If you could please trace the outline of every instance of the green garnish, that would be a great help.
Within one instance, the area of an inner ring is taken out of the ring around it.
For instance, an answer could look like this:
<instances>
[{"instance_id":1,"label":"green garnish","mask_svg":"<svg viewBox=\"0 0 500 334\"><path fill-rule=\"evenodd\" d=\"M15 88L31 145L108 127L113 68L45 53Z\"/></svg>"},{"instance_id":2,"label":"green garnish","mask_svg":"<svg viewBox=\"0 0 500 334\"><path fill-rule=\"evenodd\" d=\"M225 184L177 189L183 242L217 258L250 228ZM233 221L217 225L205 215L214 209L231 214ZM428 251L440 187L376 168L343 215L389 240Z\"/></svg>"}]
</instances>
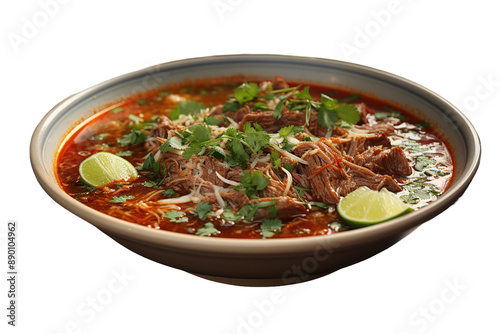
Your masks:
<instances>
[{"instance_id":1,"label":"green garnish","mask_svg":"<svg viewBox=\"0 0 500 334\"><path fill-rule=\"evenodd\" d=\"M275 232L281 232L282 222L279 218L275 218L273 219L265 219L262 221L261 228L261 233L263 237L263 239L268 238L274 236Z\"/></svg>"},{"instance_id":2,"label":"green garnish","mask_svg":"<svg viewBox=\"0 0 500 334\"><path fill-rule=\"evenodd\" d=\"M180 101L172 110L170 114L170 120L174 120L178 119L181 114L187 115L194 114L199 114L201 110L206 108L204 104L201 102L187 100L189 101Z\"/></svg>"},{"instance_id":3,"label":"green garnish","mask_svg":"<svg viewBox=\"0 0 500 334\"><path fill-rule=\"evenodd\" d=\"M174 190L170 188L166 190L161 193L162 195L170 197L175 197L176 194Z\"/></svg>"},{"instance_id":4,"label":"green garnish","mask_svg":"<svg viewBox=\"0 0 500 334\"><path fill-rule=\"evenodd\" d=\"M234 96L240 104L244 104L245 103L253 100L258 97L260 90L257 84L252 82L250 83L245 82L239 86L235 89Z\"/></svg>"},{"instance_id":5,"label":"green garnish","mask_svg":"<svg viewBox=\"0 0 500 334\"><path fill-rule=\"evenodd\" d=\"M119 107L115 108L109 111L112 113L118 113L124 110L123 109L123 108L122 108Z\"/></svg>"},{"instance_id":6,"label":"green garnish","mask_svg":"<svg viewBox=\"0 0 500 334\"><path fill-rule=\"evenodd\" d=\"M147 103L147 99L145 98L140 98L142 99L138 99L136 102L137 104L142 105L146 104Z\"/></svg>"},{"instance_id":7,"label":"green garnish","mask_svg":"<svg viewBox=\"0 0 500 334\"><path fill-rule=\"evenodd\" d=\"M213 116L209 116L204 118L204 122L208 125L213 125L217 126L223 123L223 120L219 118Z\"/></svg>"},{"instance_id":8,"label":"green garnish","mask_svg":"<svg viewBox=\"0 0 500 334\"><path fill-rule=\"evenodd\" d=\"M97 135L96 135L89 138L90 140L95 141L101 140L105 139L108 135L107 133L102 133Z\"/></svg>"},{"instance_id":9,"label":"green garnish","mask_svg":"<svg viewBox=\"0 0 500 334\"><path fill-rule=\"evenodd\" d=\"M189 212L192 214L199 217L202 220L206 220L208 216L212 209L212 204L208 202L202 202L197 204L196 209L195 209Z\"/></svg>"},{"instance_id":10,"label":"green garnish","mask_svg":"<svg viewBox=\"0 0 500 334\"><path fill-rule=\"evenodd\" d=\"M126 202L126 201L134 198L134 196L130 195L126 196L118 196L120 197L115 196L108 202L115 203L122 203Z\"/></svg>"},{"instance_id":11,"label":"green garnish","mask_svg":"<svg viewBox=\"0 0 500 334\"><path fill-rule=\"evenodd\" d=\"M146 181L142 183L145 187L158 187L156 182L151 180L147 181Z\"/></svg>"},{"instance_id":12,"label":"green garnish","mask_svg":"<svg viewBox=\"0 0 500 334\"><path fill-rule=\"evenodd\" d=\"M138 116L133 114L129 114L128 117L131 120L135 122L135 124L138 124L144 121L143 120L142 118Z\"/></svg>"},{"instance_id":13,"label":"green garnish","mask_svg":"<svg viewBox=\"0 0 500 334\"><path fill-rule=\"evenodd\" d=\"M119 146L125 146L130 145L128 144L134 145L142 143L147 139L147 135L143 133L143 132L139 130L133 129L130 133L125 135L120 139L117 140Z\"/></svg>"},{"instance_id":14,"label":"green garnish","mask_svg":"<svg viewBox=\"0 0 500 334\"><path fill-rule=\"evenodd\" d=\"M184 216L186 215L182 212L173 210L162 214L162 218L167 218L171 221L177 223L188 222L189 218Z\"/></svg>"},{"instance_id":15,"label":"green garnish","mask_svg":"<svg viewBox=\"0 0 500 334\"><path fill-rule=\"evenodd\" d=\"M205 223L204 227L198 229L195 234L197 235L204 236L208 236L215 235L220 233L220 231L215 228L213 224L214 223L207 222L209 223Z\"/></svg>"},{"instance_id":16,"label":"green garnish","mask_svg":"<svg viewBox=\"0 0 500 334\"><path fill-rule=\"evenodd\" d=\"M117 156L132 156L132 151L128 150L124 150L126 151L121 151L116 153Z\"/></svg>"},{"instance_id":17,"label":"green garnish","mask_svg":"<svg viewBox=\"0 0 500 334\"><path fill-rule=\"evenodd\" d=\"M271 153L271 160L273 164L273 167L277 170L279 170L282 165L281 155L276 151L273 150Z\"/></svg>"},{"instance_id":18,"label":"green garnish","mask_svg":"<svg viewBox=\"0 0 500 334\"><path fill-rule=\"evenodd\" d=\"M171 147L175 149L180 150L182 149L182 142L181 138L173 136L164 142L160 147L160 152L163 153L167 152L169 147Z\"/></svg>"},{"instance_id":19,"label":"green garnish","mask_svg":"<svg viewBox=\"0 0 500 334\"><path fill-rule=\"evenodd\" d=\"M250 198L256 198L255 193L266 188L270 181L268 177L264 176L262 171L255 170L251 173L247 170L245 170L242 175L240 180L241 184L235 187L234 190L244 189L245 194Z\"/></svg>"}]
</instances>

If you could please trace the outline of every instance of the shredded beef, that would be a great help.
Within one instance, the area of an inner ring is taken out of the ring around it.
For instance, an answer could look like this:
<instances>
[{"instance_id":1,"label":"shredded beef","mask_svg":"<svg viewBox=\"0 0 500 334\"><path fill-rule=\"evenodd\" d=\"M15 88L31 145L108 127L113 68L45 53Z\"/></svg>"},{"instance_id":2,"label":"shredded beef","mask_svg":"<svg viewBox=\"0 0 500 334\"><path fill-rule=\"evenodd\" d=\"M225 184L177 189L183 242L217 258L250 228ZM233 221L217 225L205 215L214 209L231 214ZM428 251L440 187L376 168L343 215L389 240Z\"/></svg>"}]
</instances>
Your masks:
<instances>
[{"instance_id":1,"label":"shredded beef","mask_svg":"<svg viewBox=\"0 0 500 334\"><path fill-rule=\"evenodd\" d=\"M281 219L299 215L307 213L307 208L303 204L297 200L289 197L283 196L279 197L271 197L255 199L250 201L250 203L268 201L276 201L275 205L278 209L277 218ZM254 217L255 220L260 220L268 218L272 218L269 215L268 208L259 208L256 213Z\"/></svg>"},{"instance_id":2,"label":"shredded beef","mask_svg":"<svg viewBox=\"0 0 500 334\"><path fill-rule=\"evenodd\" d=\"M300 144L294 149L294 153L309 163L306 165L300 163L297 167L297 172L292 175L303 174L307 179L301 178L294 180L303 187L309 189L313 198L318 201L330 204L335 204L339 202L341 196L345 196L352 191L361 186L366 186L371 189L378 190L385 186L389 191L397 192L403 190L390 176L377 174L366 168L355 164L346 160L332 142L326 139L322 139L317 142L305 142Z\"/></svg>"}]
</instances>

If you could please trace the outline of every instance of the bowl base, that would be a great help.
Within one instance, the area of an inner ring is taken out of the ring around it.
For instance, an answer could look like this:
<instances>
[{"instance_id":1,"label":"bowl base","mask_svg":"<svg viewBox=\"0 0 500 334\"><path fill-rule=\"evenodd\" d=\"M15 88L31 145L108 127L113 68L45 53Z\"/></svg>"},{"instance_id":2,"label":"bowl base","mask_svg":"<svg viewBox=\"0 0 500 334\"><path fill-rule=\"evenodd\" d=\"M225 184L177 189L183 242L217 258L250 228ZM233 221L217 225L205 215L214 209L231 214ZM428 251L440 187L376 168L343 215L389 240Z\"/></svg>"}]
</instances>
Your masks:
<instances>
[{"instance_id":1,"label":"bowl base","mask_svg":"<svg viewBox=\"0 0 500 334\"><path fill-rule=\"evenodd\" d=\"M207 275L191 273L192 275L215 282L220 283L238 286L255 287L267 287L289 285L309 281L326 275L330 273L325 273L313 275L308 275L308 277L299 281L294 282L290 283L286 283L282 278L239 278L223 277Z\"/></svg>"}]
</instances>

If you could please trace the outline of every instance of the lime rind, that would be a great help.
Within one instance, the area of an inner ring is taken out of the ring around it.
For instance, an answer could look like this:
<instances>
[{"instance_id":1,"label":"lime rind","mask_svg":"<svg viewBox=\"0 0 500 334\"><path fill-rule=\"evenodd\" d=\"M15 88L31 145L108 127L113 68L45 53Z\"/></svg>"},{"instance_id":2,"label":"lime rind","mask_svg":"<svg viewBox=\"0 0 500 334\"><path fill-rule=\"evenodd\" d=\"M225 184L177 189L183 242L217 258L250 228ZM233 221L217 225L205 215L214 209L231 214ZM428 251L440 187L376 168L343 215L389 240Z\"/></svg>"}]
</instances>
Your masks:
<instances>
[{"instance_id":1,"label":"lime rind","mask_svg":"<svg viewBox=\"0 0 500 334\"><path fill-rule=\"evenodd\" d=\"M131 181L138 177L137 171L131 163L124 159L114 154L107 152L98 152L85 159L79 166L79 171L81 179L83 182L91 186L98 188L108 185L114 182L125 181Z\"/></svg>"},{"instance_id":2,"label":"lime rind","mask_svg":"<svg viewBox=\"0 0 500 334\"><path fill-rule=\"evenodd\" d=\"M352 227L364 227L380 223L397 217L414 210L404 203L394 194L384 188L379 191L375 191L365 187L360 187L343 198L338 204L337 209L340 216Z\"/></svg>"}]
</instances>

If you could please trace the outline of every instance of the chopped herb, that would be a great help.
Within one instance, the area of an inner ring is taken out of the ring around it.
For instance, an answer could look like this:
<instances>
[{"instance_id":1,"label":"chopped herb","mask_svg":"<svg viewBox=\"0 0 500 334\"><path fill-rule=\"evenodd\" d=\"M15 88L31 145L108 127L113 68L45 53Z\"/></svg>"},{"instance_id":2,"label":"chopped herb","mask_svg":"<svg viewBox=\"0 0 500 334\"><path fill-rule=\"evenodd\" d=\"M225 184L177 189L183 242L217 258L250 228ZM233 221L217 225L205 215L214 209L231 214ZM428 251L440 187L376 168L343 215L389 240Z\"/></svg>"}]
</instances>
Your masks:
<instances>
[{"instance_id":1,"label":"chopped herb","mask_svg":"<svg viewBox=\"0 0 500 334\"><path fill-rule=\"evenodd\" d=\"M231 221L238 221L242 219L243 217L244 216L232 212L231 209L225 208L224 207L222 217L224 220Z\"/></svg>"},{"instance_id":2,"label":"chopped herb","mask_svg":"<svg viewBox=\"0 0 500 334\"><path fill-rule=\"evenodd\" d=\"M255 170L251 173L247 170L245 170L242 175L240 181L242 183L234 188L235 190L244 189L245 194L251 198L256 198L255 193L266 188L270 181L268 177L264 176L262 171Z\"/></svg>"},{"instance_id":3,"label":"chopped herb","mask_svg":"<svg viewBox=\"0 0 500 334\"><path fill-rule=\"evenodd\" d=\"M282 116L282 112L284 107L284 102L285 100L283 99L277 104L273 112L273 116L274 118L279 120Z\"/></svg>"},{"instance_id":4,"label":"chopped herb","mask_svg":"<svg viewBox=\"0 0 500 334\"><path fill-rule=\"evenodd\" d=\"M208 223L210 222L206 223L205 223L204 227L198 229L195 234L197 235L204 236L208 236L215 235L221 233L214 227L213 223Z\"/></svg>"},{"instance_id":5,"label":"chopped herb","mask_svg":"<svg viewBox=\"0 0 500 334\"><path fill-rule=\"evenodd\" d=\"M280 219L276 218L272 219L265 219L262 221L261 228L261 233L264 239L267 238L274 236L275 232L277 232L281 231L282 223Z\"/></svg>"},{"instance_id":6,"label":"chopped herb","mask_svg":"<svg viewBox=\"0 0 500 334\"><path fill-rule=\"evenodd\" d=\"M142 183L145 187L158 187L156 182L151 180L147 181L146 181Z\"/></svg>"},{"instance_id":7,"label":"chopped herb","mask_svg":"<svg viewBox=\"0 0 500 334\"><path fill-rule=\"evenodd\" d=\"M271 153L271 158L273 165L273 167L277 170L279 170L282 165L281 155L276 151L273 150Z\"/></svg>"},{"instance_id":8,"label":"chopped herb","mask_svg":"<svg viewBox=\"0 0 500 334\"><path fill-rule=\"evenodd\" d=\"M351 93L351 94L344 98L341 102L344 103L350 103L355 101L359 99L360 97L360 95L356 93Z\"/></svg>"},{"instance_id":9,"label":"chopped herb","mask_svg":"<svg viewBox=\"0 0 500 334\"><path fill-rule=\"evenodd\" d=\"M147 139L147 135L142 132L143 131L133 129L130 133L123 136L123 138L119 139L118 140L118 145L121 146L125 146L130 145L128 144L135 145L141 143L142 143Z\"/></svg>"},{"instance_id":10,"label":"chopped herb","mask_svg":"<svg viewBox=\"0 0 500 334\"><path fill-rule=\"evenodd\" d=\"M415 166L414 167L415 169L419 171L423 171L428 168L432 168L436 165L436 161L427 157L426 155L421 155L417 157Z\"/></svg>"},{"instance_id":11,"label":"chopped herb","mask_svg":"<svg viewBox=\"0 0 500 334\"><path fill-rule=\"evenodd\" d=\"M131 120L135 122L135 124L138 124L144 121L143 120L142 118L138 116L133 114L129 114L128 117Z\"/></svg>"},{"instance_id":12,"label":"chopped herb","mask_svg":"<svg viewBox=\"0 0 500 334\"><path fill-rule=\"evenodd\" d=\"M212 209L212 204L208 202L200 202L202 203L198 203L195 210L190 211L190 213L194 215L199 217L202 220L206 220L208 216Z\"/></svg>"},{"instance_id":13,"label":"chopped herb","mask_svg":"<svg viewBox=\"0 0 500 334\"><path fill-rule=\"evenodd\" d=\"M376 112L375 111L374 116L377 120L387 119L385 118L389 117L389 114L384 112Z\"/></svg>"},{"instance_id":14,"label":"chopped herb","mask_svg":"<svg viewBox=\"0 0 500 334\"><path fill-rule=\"evenodd\" d=\"M134 196L130 195L128 196L118 196L120 197L115 196L108 202L115 203L122 203L126 202L126 201L134 198Z\"/></svg>"},{"instance_id":15,"label":"chopped herb","mask_svg":"<svg viewBox=\"0 0 500 334\"><path fill-rule=\"evenodd\" d=\"M161 193L163 195L169 197L175 197L176 194L174 190L170 188L166 190Z\"/></svg>"},{"instance_id":16,"label":"chopped herb","mask_svg":"<svg viewBox=\"0 0 500 334\"><path fill-rule=\"evenodd\" d=\"M269 110L269 108L267 104L263 102L257 102L252 106L252 110L255 111L264 111Z\"/></svg>"},{"instance_id":17,"label":"chopped herb","mask_svg":"<svg viewBox=\"0 0 500 334\"><path fill-rule=\"evenodd\" d=\"M116 153L117 156L130 156L132 155L132 151L128 150L124 151L121 151Z\"/></svg>"},{"instance_id":18,"label":"chopped herb","mask_svg":"<svg viewBox=\"0 0 500 334\"><path fill-rule=\"evenodd\" d=\"M426 128L430 126L430 124L428 122L424 121L418 121L420 122L416 122L415 125L422 128Z\"/></svg>"},{"instance_id":19,"label":"chopped herb","mask_svg":"<svg viewBox=\"0 0 500 334\"><path fill-rule=\"evenodd\" d=\"M388 106L385 106L384 109L390 113L390 117L396 118L399 119L404 122L408 120L408 117L404 115L400 112Z\"/></svg>"},{"instance_id":20,"label":"chopped herb","mask_svg":"<svg viewBox=\"0 0 500 334\"><path fill-rule=\"evenodd\" d=\"M145 105L147 103L147 99L146 98L142 98L140 99L139 99L135 102L140 105Z\"/></svg>"},{"instance_id":21,"label":"chopped herb","mask_svg":"<svg viewBox=\"0 0 500 334\"><path fill-rule=\"evenodd\" d=\"M297 163L293 163L295 164L284 164L283 167L289 171L292 171L297 165Z\"/></svg>"},{"instance_id":22,"label":"chopped herb","mask_svg":"<svg viewBox=\"0 0 500 334\"><path fill-rule=\"evenodd\" d=\"M215 125L217 126L223 123L223 120L219 118L213 116L209 116L204 118L204 122L208 125Z\"/></svg>"},{"instance_id":23,"label":"chopped herb","mask_svg":"<svg viewBox=\"0 0 500 334\"><path fill-rule=\"evenodd\" d=\"M201 110L206 108L204 104L201 102L187 100L189 101L180 101L172 110L170 114L170 118L171 120L175 120L179 118L179 115L183 114L185 115L196 114L200 113Z\"/></svg>"},{"instance_id":24,"label":"chopped herb","mask_svg":"<svg viewBox=\"0 0 500 334\"><path fill-rule=\"evenodd\" d=\"M234 94L235 97L240 104L244 104L245 103L253 100L258 97L260 90L257 84L255 83L249 83L245 82L236 88Z\"/></svg>"},{"instance_id":25,"label":"chopped herb","mask_svg":"<svg viewBox=\"0 0 500 334\"><path fill-rule=\"evenodd\" d=\"M167 152L169 147L171 147L175 149L180 150L182 149L182 142L181 138L173 136L164 142L160 147L160 151L161 153L165 153Z\"/></svg>"},{"instance_id":26,"label":"chopped herb","mask_svg":"<svg viewBox=\"0 0 500 334\"><path fill-rule=\"evenodd\" d=\"M270 206L272 207L268 207L267 211L268 211L270 218L276 218L279 210L277 206Z\"/></svg>"},{"instance_id":27,"label":"chopped herb","mask_svg":"<svg viewBox=\"0 0 500 334\"><path fill-rule=\"evenodd\" d=\"M123 108L122 108L119 107L115 108L109 111L112 113L118 113L124 110L123 109Z\"/></svg>"},{"instance_id":28,"label":"chopped herb","mask_svg":"<svg viewBox=\"0 0 500 334\"><path fill-rule=\"evenodd\" d=\"M236 101L228 100L225 104L222 109L222 112L232 111L233 112L237 112L239 108L240 110L241 105Z\"/></svg>"},{"instance_id":29,"label":"chopped herb","mask_svg":"<svg viewBox=\"0 0 500 334\"><path fill-rule=\"evenodd\" d=\"M297 186L293 186L293 187L295 190L297 194L297 196L300 200L302 196L303 196L305 192L311 190L309 189L304 188Z\"/></svg>"},{"instance_id":30,"label":"chopped herb","mask_svg":"<svg viewBox=\"0 0 500 334\"><path fill-rule=\"evenodd\" d=\"M173 210L162 214L162 218L167 218L171 221L177 223L188 222L189 218L184 216L186 215L182 212Z\"/></svg>"},{"instance_id":31,"label":"chopped herb","mask_svg":"<svg viewBox=\"0 0 500 334\"><path fill-rule=\"evenodd\" d=\"M271 200L273 201L252 202L245 205L237 212L237 215L241 216L245 221L251 222L254 220L254 216L258 209L261 208L272 206L276 204L276 200Z\"/></svg>"},{"instance_id":32,"label":"chopped herb","mask_svg":"<svg viewBox=\"0 0 500 334\"><path fill-rule=\"evenodd\" d=\"M90 140L97 141L105 139L108 135L107 133L103 133L96 135L89 138Z\"/></svg>"},{"instance_id":33,"label":"chopped herb","mask_svg":"<svg viewBox=\"0 0 500 334\"><path fill-rule=\"evenodd\" d=\"M154 124L155 125L159 123L158 122L153 120L149 121L144 121L139 123L135 123L131 125L127 126L127 128L135 129L137 130L142 129L146 129L148 130L152 128Z\"/></svg>"}]
</instances>

